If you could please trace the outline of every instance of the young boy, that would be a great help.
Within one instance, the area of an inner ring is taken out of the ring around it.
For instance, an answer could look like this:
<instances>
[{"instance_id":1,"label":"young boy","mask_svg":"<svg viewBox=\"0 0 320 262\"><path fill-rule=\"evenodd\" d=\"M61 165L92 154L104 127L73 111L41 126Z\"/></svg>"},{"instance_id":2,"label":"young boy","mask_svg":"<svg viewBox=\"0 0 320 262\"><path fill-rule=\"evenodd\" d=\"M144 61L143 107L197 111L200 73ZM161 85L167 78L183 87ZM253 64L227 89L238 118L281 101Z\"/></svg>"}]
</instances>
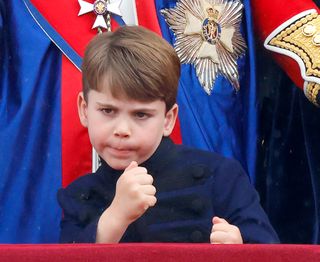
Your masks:
<instances>
[{"instance_id":1,"label":"young boy","mask_svg":"<svg viewBox=\"0 0 320 262\"><path fill-rule=\"evenodd\" d=\"M179 242L244 243L278 243L278 238L260 205L258 196L238 162L225 158L214 153L197 150L180 145L176 145L168 138L174 126L178 112L176 101L177 90L180 73L180 62L174 50L167 42L151 31L137 26L125 26L112 33L104 33L95 37L86 49L82 67L83 79L83 90L78 97L78 108L81 124L87 127L91 143L101 158L101 165L95 173L81 177L66 188L58 191L58 199L64 213L61 225L61 242L88 242L107 243L128 242Z\"/></svg>"}]
</instances>

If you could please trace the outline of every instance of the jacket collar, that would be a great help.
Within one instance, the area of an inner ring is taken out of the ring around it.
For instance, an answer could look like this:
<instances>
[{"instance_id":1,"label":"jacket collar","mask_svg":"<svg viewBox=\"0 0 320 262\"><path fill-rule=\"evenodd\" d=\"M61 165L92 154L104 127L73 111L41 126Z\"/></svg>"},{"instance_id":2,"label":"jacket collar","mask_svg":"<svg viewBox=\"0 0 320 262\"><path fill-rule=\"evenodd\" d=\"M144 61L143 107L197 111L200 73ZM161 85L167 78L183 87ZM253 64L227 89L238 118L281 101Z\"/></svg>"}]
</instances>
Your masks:
<instances>
[{"instance_id":1,"label":"jacket collar","mask_svg":"<svg viewBox=\"0 0 320 262\"><path fill-rule=\"evenodd\" d=\"M142 166L146 168L151 175L156 175L158 169L168 161L168 152L171 152L174 145L173 141L168 137L163 137L158 147L152 156L144 162L139 165ZM117 170L112 168L101 158L100 157L101 162L100 166L96 172L97 175L101 175L104 176L108 173L109 178L116 181L123 172L125 170Z\"/></svg>"}]
</instances>

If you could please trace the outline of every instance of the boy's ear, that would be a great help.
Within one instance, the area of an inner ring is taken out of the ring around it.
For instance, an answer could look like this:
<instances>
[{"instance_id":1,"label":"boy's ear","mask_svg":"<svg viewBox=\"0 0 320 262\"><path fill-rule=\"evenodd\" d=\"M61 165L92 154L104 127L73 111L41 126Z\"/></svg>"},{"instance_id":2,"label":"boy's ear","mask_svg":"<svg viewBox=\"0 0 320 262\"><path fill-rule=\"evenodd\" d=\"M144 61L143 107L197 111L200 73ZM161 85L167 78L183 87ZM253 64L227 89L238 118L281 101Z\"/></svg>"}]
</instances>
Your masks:
<instances>
[{"instance_id":1,"label":"boy's ear","mask_svg":"<svg viewBox=\"0 0 320 262\"><path fill-rule=\"evenodd\" d=\"M163 135L165 136L169 136L172 132L173 128L174 128L175 124L178 114L178 105L176 104L174 104L172 108L167 112L165 116L164 131Z\"/></svg>"},{"instance_id":2,"label":"boy's ear","mask_svg":"<svg viewBox=\"0 0 320 262\"><path fill-rule=\"evenodd\" d=\"M81 124L85 127L87 127L88 122L87 117L87 103L84 98L83 92L80 92L78 95L77 101L78 109L78 113Z\"/></svg>"}]
</instances>

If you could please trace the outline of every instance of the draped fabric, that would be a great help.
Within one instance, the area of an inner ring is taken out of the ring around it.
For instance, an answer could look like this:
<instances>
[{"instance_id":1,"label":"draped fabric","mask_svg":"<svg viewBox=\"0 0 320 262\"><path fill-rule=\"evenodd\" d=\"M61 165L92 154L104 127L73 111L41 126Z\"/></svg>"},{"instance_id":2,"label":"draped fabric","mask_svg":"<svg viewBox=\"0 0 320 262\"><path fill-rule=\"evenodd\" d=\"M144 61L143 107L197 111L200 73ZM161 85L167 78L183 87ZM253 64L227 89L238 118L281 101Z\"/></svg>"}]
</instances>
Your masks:
<instances>
[{"instance_id":1,"label":"draped fabric","mask_svg":"<svg viewBox=\"0 0 320 262\"><path fill-rule=\"evenodd\" d=\"M319 140L320 128L320 109L311 104L304 95L270 59L263 50L259 49L257 79L260 97L260 130L257 169L257 187L266 210L280 238L283 243L307 243L320 244L320 239L320 166L320 144Z\"/></svg>"},{"instance_id":2,"label":"draped fabric","mask_svg":"<svg viewBox=\"0 0 320 262\"><path fill-rule=\"evenodd\" d=\"M302 92L270 58L270 54L262 50L262 44L257 51L258 57L257 70L257 90L260 105L259 110L260 128L258 144L257 177L256 185L265 208L280 238L283 243L307 243L320 244L320 144L319 140L320 128L320 109L311 104ZM300 5L306 10L314 7L313 2L300 0L295 2L293 6ZM314 3L319 7L320 1L316 0ZM282 10L285 15L286 10Z\"/></svg>"},{"instance_id":3,"label":"draped fabric","mask_svg":"<svg viewBox=\"0 0 320 262\"><path fill-rule=\"evenodd\" d=\"M55 242L58 237L58 226L61 213L56 200L56 191L61 183L61 171L60 88L61 54L35 23L23 4L13 0L0 0L0 7L0 59L1 63L0 82L0 219L0 243L20 243Z\"/></svg>"}]
</instances>

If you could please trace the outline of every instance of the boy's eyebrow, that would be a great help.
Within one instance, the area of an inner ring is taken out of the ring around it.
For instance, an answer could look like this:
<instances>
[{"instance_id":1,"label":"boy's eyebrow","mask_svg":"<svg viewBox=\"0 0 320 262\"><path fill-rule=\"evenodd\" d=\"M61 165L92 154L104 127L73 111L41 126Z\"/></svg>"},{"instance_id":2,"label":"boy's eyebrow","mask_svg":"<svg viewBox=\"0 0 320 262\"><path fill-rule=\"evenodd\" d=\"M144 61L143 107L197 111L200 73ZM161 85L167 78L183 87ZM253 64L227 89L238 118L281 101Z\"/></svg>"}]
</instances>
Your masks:
<instances>
[{"instance_id":1,"label":"boy's eyebrow","mask_svg":"<svg viewBox=\"0 0 320 262\"><path fill-rule=\"evenodd\" d=\"M148 112L153 113L151 112L155 112L158 110L153 108L147 107L146 107L142 105L140 108L140 106L136 106L138 107L132 109L133 112L142 112L140 111ZM109 108L116 109L119 108L115 105L111 103L107 103L97 102L95 103L100 107L107 107Z\"/></svg>"},{"instance_id":2,"label":"boy's eyebrow","mask_svg":"<svg viewBox=\"0 0 320 262\"><path fill-rule=\"evenodd\" d=\"M112 104L108 103L106 103L96 102L97 105L103 107L109 107L116 108L116 106Z\"/></svg>"},{"instance_id":3,"label":"boy's eyebrow","mask_svg":"<svg viewBox=\"0 0 320 262\"><path fill-rule=\"evenodd\" d=\"M136 112L142 112L140 111L146 112L150 112L150 113L158 111L156 109L143 107L139 107L134 109L131 111Z\"/></svg>"}]
</instances>

